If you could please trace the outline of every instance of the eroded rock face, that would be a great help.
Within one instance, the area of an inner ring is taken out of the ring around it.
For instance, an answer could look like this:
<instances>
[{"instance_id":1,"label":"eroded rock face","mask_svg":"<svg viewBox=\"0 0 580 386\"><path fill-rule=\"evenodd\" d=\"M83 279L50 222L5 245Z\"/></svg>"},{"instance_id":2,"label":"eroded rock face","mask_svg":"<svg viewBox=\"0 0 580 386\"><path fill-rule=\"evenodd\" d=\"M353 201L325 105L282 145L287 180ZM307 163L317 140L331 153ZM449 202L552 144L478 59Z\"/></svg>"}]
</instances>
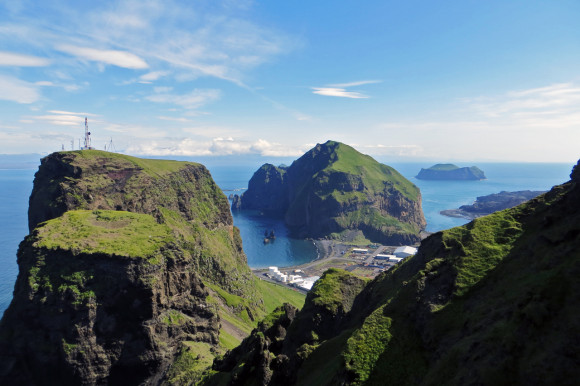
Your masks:
<instances>
[{"instance_id":1,"label":"eroded rock face","mask_svg":"<svg viewBox=\"0 0 580 386\"><path fill-rule=\"evenodd\" d=\"M77 152L64 152L54 153L42 159L39 170L36 174L33 189L29 202L29 228L31 232L39 223L59 216L68 210L79 209L94 209L117 210L150 214L156 217L160 217L160 208L165 208L176 212L188 220L201 220L206 227L213 228L223 225L232 225L233 221L229 213L227 200L206 169L203 165L183 162L154 160L142 160L135 162L136 158L119 155L112 157L111 153L92 151L90 156Z\"/></svg>"},{"instance_id":2,"label":"eroded rock face","mask_svg":"<svg viewBox=\"0 0 580 386\"><path fill-rule=\"evenodd\" d=\"M171 363L180 342L184 340L201 341L217 345L220 325L218 314L204 301L208 293L198 274L191 270L190 262L183 258L179 250L169 245L157 252L154 264L146 259L135 259L99 254L74 253L62 250L48 250L35 247L36 238L33 234L23 242L18 253L19 275L12 303L6 312L0 326L2 337L0 347L2 354L0 379L9 380L8 384L69 384L73 385L114 384L138 384L160 379L163 372Z\"/></svg>"},{"instance_id":3,"label":"eroded rock face","mask_svg":"<svg viewBox=\"0 0 580 386\"><path fill-rule=\"evenodd\" d=\"M217 306L207 300L209 291L205 283L248 300L247 305L240 306L251 320L262 306L243 252L239 231L234 227L226 198L202 165L177 161L148 160L98 151L55 153L43 159L35 178L29 211L31 234L21 243L18 255L19 272L12 302L0 323L0 384L85 384L159 384L184 341L200 342L214 348L218 346L220 325Z\"/></svg>"},{"instance_id":4,"label":"eroded rock face","mask_svg":"<svg viewBox=\"0 0 580 386\"><path fill-rule=\"evenodd\" d=\"M398 244L419 242L419 233L426 225L421 206L421 197L419 189L390 167L380 164L370 157L362 154L348 146L337 142L329 141L324 144L319 144L297 160L289 167L278 167L268 164L263 165L254 175L250 181L247 190L236 203L236 208L258 210L266 215L282 217L294 235L303 238L322 238L350 230L360 230L368 238L377 242Z\"/></svg>"}]
</instances>

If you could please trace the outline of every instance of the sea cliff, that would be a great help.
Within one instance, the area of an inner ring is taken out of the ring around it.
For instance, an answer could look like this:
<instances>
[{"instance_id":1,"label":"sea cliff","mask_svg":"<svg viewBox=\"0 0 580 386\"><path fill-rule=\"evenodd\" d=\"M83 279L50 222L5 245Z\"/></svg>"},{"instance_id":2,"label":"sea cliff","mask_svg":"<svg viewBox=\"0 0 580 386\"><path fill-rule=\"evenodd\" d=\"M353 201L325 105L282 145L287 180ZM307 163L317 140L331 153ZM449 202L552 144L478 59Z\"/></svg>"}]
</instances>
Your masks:
<instances>
[{"instance_id":1,"label":"sea cliff","mask_svg":"<svg viewBox=\"0 0 580 386\"><path fill-rule=\"evenodd\" d=\"M338 142L329 141L317 145L287 167L265 164L257 171L249 182L248 189L239 200L235 198L235 208L258 210L266 215L282 217L293 234L302 238L341 238L352 232L361 232L366 238L377 242L395 244L406 244L418 242L420 232L426 225L421 206L420 190L391 167L384 165L346 145Z\"/></svg>"},{"instance_id":2,"label":"sea cliff","mask_svg":"<svg viewBox=\"0 0 580 386\"><path fill-rule=\"evenodd\" d=\"M141 159L118 154L92 150L55 153L44 158L35 177L29 212L31 234L21 243L18 253L19 272L12 301L0 324L0 384L157 384L170 377L178 380L184 370L192 382L202 373L191 368L203 368L198 362L210 363L214 356L225 349L224 342L245 333L238 328L254 325L265 312L262 298L247 264L238 230L234 227L226 198L204 166L196 163ZM190 366L183 366L186 357Z\"/></svg>"}]
</instances>

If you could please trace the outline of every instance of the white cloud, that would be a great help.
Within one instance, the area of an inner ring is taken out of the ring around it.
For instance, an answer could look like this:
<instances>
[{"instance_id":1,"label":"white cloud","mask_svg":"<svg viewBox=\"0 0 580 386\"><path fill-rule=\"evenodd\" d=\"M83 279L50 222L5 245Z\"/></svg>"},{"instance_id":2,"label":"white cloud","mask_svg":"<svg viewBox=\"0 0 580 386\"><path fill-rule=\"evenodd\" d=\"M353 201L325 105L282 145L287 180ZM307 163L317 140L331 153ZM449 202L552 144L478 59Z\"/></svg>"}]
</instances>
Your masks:
<instances>
[{"instance_id":1,"label":"white cloud","mask_svg":"<svg viewBox=\"0 0 580 386\"><path fill-rule=\"evenodd\" d=\"M153 155L194 156L214 156L235 155L254 154L271 157L294 156L298 156L304 153L305 149L301 148L283 146L277 143L272 143L262 139L254 141L237 140L231 137L218 137L213 139L195 140L191 138L187 138L176 140L158 140L143 142L137 144L133 144L127 149L127 153L132 154Z\"/></svg>"},{"instance_id":2,"label":"white cloud","mask_svg":"<svg viewBox=\"0 0 580 386\"><path fill-rule=\"evenodd\" d=\"M40 94L36 85L14 78L0 75L0 100L5 100L25 104L34 103L40 99Z\"/></svg>"},{"instance_id":3,"label":"white cloud","mask_svg":"<svg viewBox=\"0 0 580 386\"><path fill-rule=\"evenodd\" d=\"M0 66L30 67L41 67L50 65L51 61L49 59L15 53L7 52L0 51Z\"/></svg>"},{"instance_id":4,"label":"white cloud","mask_svg":"<svg viewBox=\"0 0 580 386\"><path fill-rule=\"evenodd\" d=\"M143 82L150 82L155 81L165 76L170 72L166 71L154 71L143 75L139 77L140 81Z\"/></svg>"},{"instance_id":5,"label":"white cloud","mask_svg":"<svg viewBox=\"0 0 580 386\"><path fill-rule=\"evenodd\" d=\"M180 95L168 93L172 89L157 88L157 93L144 98L152 102L174 104L182 107L186 109L196 109L208 103L219 99L221 95L220 90L214 89L196 89L189 93Z\"/></svg>"},{"instance_id":6,"label":"white cloud","mask_svg":"<svg viewBox=\"0 0 580 386\"><path fill-rule=\"evenodd\" d=\"M149 67L147 63L143 59L136 55L129 52L114 50L96 49L88 47L82 47L64 44L56 47L57 50L85 60L98 62L100 63L113 65L124 68L133 69L145 69Z\"/></svg>"},{"instance_id":7,"label":"white cloud","mask_svg":"<svg viewBox=\"0 0 580 386\"><path fill-rule=\"evenodd\" d=\"M347 83L334 84L328 85L332 87L343 88L353 87L362 85L371 84L381 83L383 81L379 80L365 80L361 81L358 81Z\"/></svg>"},{"instance_id":8,"label":"white cloud","mask_svg":"<svg viewBox=\"0 0 580 386\"><path fill-rule=\"evenodd\" d=\"M190 122L190 120L186 118L182 117L173 117L161 116L156 117L161 120L186 123L184 122Z\"/></svg>"},{"instance_id":9,"label":"white cloud","mask_svg":"<svg viewBox=\"0 0 580 386\"><path fill-rule=\"evenodd\" d=\"M311 88L316 91L312 93L327 96L342 97L346 98L359 99L369 98L365 95L357 92L350 92L343 88L335 88L325 87L323 88Z\"/></svg>"},{"instance_id":10,"label":"white cloud","mask_svg":"<svg viewBox=\"0 0 580 386\"><path fill-rule=\"evenodd\" d=\"M355 99L365 99L370 97L359 92L347 91L346 88L351 87L378 83L382 82L379 80L361 80L363 81L348 82L350 83L333 84L323 87L313 87L313 93L318 95L338 97L348 98Z\"/></svg>"}]
</instances>

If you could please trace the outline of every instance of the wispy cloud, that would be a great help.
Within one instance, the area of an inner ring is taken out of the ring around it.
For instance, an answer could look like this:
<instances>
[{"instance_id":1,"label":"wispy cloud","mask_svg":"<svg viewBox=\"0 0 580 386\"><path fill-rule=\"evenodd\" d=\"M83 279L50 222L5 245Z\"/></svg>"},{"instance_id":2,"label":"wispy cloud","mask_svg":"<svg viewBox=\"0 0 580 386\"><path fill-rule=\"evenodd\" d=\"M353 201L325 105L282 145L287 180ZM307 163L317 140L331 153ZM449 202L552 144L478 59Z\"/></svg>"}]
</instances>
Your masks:
<instances>
[{"instance_id":1,"label":"wispy cloud","mask_svg":"<svg viewBox=\"0 0 580 386\"><path fill-rule=\"evenodd\" d=\"M331 87L316 88L312 87L314 95L315 94L327 96L340 97L355 99L364 99L369 97L358 92L350 92L343 88L329 88Z\"/></svg>"},{"instance_id":2,"label":"wispy cloud","mask_svg":"<svg viewBox=\"0 0 580 386\"><path fill-rule=\"evenodd\" d=\"M361 81L358 81L347 83L332 84L328 86L342 88L354 87L369 84L373 84L380 83L383 81L379 80L365 80Z\"/></svg>"},{"instance_id":3,"label":"wispy cloud","mask_svg":"<svg viewBox=\"0 0 580 386\"><path fill-rule=\"evenodd\" d=\"M132 53L124 51L114 50L98 49L87 47L68 45L59 45L55 48L60 51L79 58L85 60L99 62L105 64L113 65L124 68L133 69L145 69L149 67L147 63L140 57Z\"/></svg>"},{"instance_id":4,"label":"wispy cloud","mask_svg":"<svg viewBox=\"0 0 580 386\"><path fill-rule=\"evenodd\" d=\"M380 80L363 80L353 82L336 84L332 84L324 87L312 87L314 95L315 94L326 96L341 97L345 98L358 99L365 99L370 97L360 92L354 91L347 91L347 88L352 87L360 86L370 84L380 83Z\"/></svg>"},{"instance_id":5,"label":"wispy cloud","mask_svg":"<svg viewBox=\"0 0 580 386\"><path fill-rule=\"evenodd\" d=\"M58 126L68 126L83 127L85 117L94 117L98 115L89 113L81 112L75 112L55 110L49 110L48 114L29 117L34 121L38 122L42 122L53 125Z\"/></svg>"},{"instance_id":6,"label":"wispy cloud","mask_svg":"<svg viewBox=\"0 0 580 386\"><path fill-rule=\"evenodd\" d=\"M38 90L38 86L12 77L0 75L0 100L5 100L25 104L34 103L40 99L40 94Z\"/></svg>"},{"instance_id":7,"label":"wispy cloud","mask_svg":"<svg viewBox=\"0 0 580 386\"><path fill-rule=\"evenodd\" d=\"M481 116L490 120L504 122L513 126L517 125L521 127L534 126L557 127L562 124L566 126L573 124L580 125L580 113L578 109L580 105L580 87L572 83L560 83L544 87L522 90L511 91L498 96L463 99L464 104Z\"/></svg>"},{"instance_id":8,"label":"wispy cloud","mask_svg":"<svg viewBox=\"0 0 580 386\"><path fill-rule=\"evenodd\" d=\"M171 89L169 88L157 88L155 94L147 96L145 99L152 102L172 104L180 106L186 109L196 109L208 103L219 99L221 95L220 90L214 89L196 89L187 94L174 94L170 93Z\"/></svg>"},{"instance_id":9,"label":"wispy cloud","mask_svg":"<svg viewBox=\"0 0 580 386\"><path fill-rule=\"evenodd\" d=\"M26 55L10 52L6 52L0 51L0 66L28 67L41 67L50 65L51 63L50 59L33 56Z\"/></svg>"}]
</instances>

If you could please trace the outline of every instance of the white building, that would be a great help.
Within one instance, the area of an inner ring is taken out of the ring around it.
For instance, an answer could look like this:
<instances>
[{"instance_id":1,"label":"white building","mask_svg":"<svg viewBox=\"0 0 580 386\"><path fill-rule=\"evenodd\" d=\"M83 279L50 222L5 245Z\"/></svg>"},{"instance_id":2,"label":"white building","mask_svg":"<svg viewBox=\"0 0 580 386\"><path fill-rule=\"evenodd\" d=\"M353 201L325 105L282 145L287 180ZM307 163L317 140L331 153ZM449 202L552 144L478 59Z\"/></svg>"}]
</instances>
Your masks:
<instances>
[{"instance_id":1,"label":"white building","mask_svg":"<svg viewBox=\"0 0 580 386\"><path fill-rule=\"evenodd\" d=\"M412 247L408 246L402 246L398 248L394 251L394 255L397 257L404 258L406 257L415 255L417 252L417 248Z\"/></svg>"},{"instance_id":2,"label":"white building","mask_svg":"<svg viewBox=\"0 0 580 386\"><path fill-rule=\"evenodd\" d=\"M400 262L400 261L404 259L401 257L397 257L393 256L388 259L388 261L391 263L395 263L395 264Z\"/></svg>"},{"instance_id":3,"label":"white building","mask_svg":"<svg viewBox=\"0 0 580 386\"><path fill-rule=\"evenodd\" d=\"M378 254L374 257L377 259L382 260L388 260L392 257L397 257L394 255L382 254Z\"/></svg>"},{"instance_id":4,"label":"white building","mask_svg":"<svg viewBox=\"0 0 580 386\"><path fill-rule=\"evenodd\" d=\"M367 254L369 250L368 249L354 248L353 248L352 252L354 253L363 254Z\"/></svg>"}]
</instances>

